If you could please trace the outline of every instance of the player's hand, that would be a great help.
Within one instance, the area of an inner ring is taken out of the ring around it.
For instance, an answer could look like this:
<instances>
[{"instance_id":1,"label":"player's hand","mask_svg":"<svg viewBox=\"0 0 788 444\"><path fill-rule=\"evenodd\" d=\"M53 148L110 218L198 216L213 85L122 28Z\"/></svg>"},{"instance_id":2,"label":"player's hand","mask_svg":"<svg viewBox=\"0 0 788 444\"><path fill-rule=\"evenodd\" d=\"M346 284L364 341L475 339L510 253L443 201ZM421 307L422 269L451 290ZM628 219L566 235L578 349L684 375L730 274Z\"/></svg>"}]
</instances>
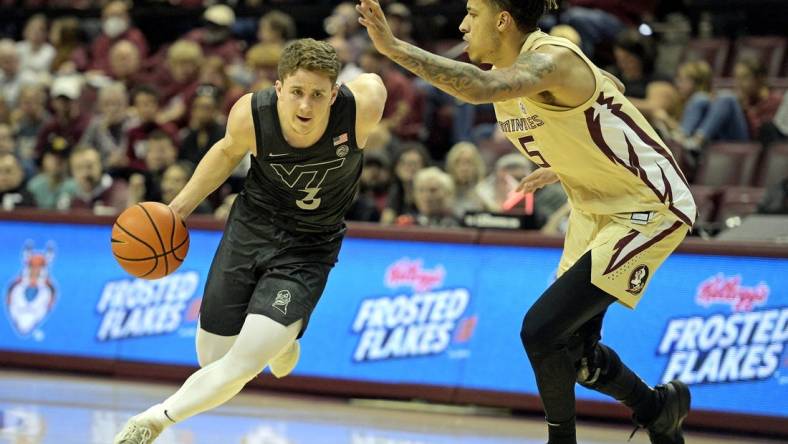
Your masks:
<instances>
[{"instance_id":1,"label":"player's hand","mask_svg":"<svg viewBox=\"0 0 788 444\"><path fill-rule=\"evenodd\" d=\"M357 11L361 16L358 22L367 29L369 36L378 52L384 55L388 55L391 49L395 46L396 40L388 24L385 16L378 0L360 0L359 4L355 6Z\"/></svg>"},{"instance_id":2,"label":"player's hand","mask_svg":"<svg viewBox=\"0 0 788 444\"><path fill-rule=\"evenodd\" d=\"M528 193L532 193L547 185L557 182L559 180L557 175L552 170L545 168L539 168L522 179L516 190L516 191L527 194Z\"/></svg>"}]
</instances>

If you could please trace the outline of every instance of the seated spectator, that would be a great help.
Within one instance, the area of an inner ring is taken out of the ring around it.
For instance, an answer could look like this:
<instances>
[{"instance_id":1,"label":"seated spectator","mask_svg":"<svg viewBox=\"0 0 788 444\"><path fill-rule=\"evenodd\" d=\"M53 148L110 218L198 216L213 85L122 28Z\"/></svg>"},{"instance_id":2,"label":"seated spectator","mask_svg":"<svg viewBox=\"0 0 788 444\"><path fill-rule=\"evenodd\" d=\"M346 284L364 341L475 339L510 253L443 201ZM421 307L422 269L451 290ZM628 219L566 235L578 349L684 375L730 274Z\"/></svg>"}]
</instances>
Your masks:
<instances>
[{"instance_id":1,"label":"seated spectator","mask_svg":"<svg viewBox=\"0 0 788 444\"><path fill-rule=\"evenodd\" d=\"M168 166L164 171L161 181L161 203L169 204L185 186L188 181L191 177L194 171L194 167L190 162L184 161L180 161ZM207 201L202 201L194 211L195 214L210 214L214 211L210 206Z\"/></svg>"},{"instance_id":2,"label":"seated spectator","mask_svg":"<svg viewBox=\"0 0 788 444\"><path fill-rule=\"evenodd\" d=\"M114 214L126 208L128 204L128 187L124 181L114 179L103 171L100 154L94 147L82 146L74 149L69 156L69 165L71 176L63 186L63 192L57 199L57 208L63 210L69 209L90 210L98 214Z\"/></svg>"},{"instance_id":3,"label":"seated spectator","mask_svg":"<svg viewBox=\"0 0 788 444\"><path fill-rule=\"evenodd\" d=\"M616 62L616 73L625 87L625 94L640 112L650 119L658 109L669 109L676 103L678 94L670 79L657 74L654 67L656 54L651 40L633 29L624 31L618 36L614 49L614 54Z\"/></svg>"},{"instance_id":4,"label":"seated spectator","mask_svg":"<svg viewBox=\"0 0 788 444\"><path fill-rule=\"evenodd\" d=\"M744 58L737 63L734 70L736 95L720 94L705 102L700 97L698 106L702 118L692 120L698 123L692 132L685 131L686 140L685 145L688 149L698 151L708 142L718 140L739 141L756 140L760 137L759 130L762 125L773 120L782 99L781 93L770 91L768 86L766 69L759 60L752 58ZM703 106L704 102L706 104L705 113ZM687 130L693 130L689 125Z\"/></svg>"},{"instance_id":5,"label":"seated spectator","mask_svg":"<svg viewBox=\"0 0 788 444\"><path fill-rule=\"evenodd\" d=\"M462 216L469 211L480 211L484 209L483 201L477 193L476 187L486 175L486 167L478 149L474 144L467 142L461 142L454 145L447 154L446 161L446 171L453 180L456 190L454 204L458 215Z\"/></svg>"},{"instance_id":6,"label":"seated spectator","mask_svg":"<svg viewBox=\"0 0 788 444\"><path fill-rule=\"evenodd\" d=\"M329 42L336 51L337 52L337 56L342 66L341 70L338 75L337 80L337 84L343 84L351 81L364 72L357 64L347 40L338 38L336 39L330 39Z\"/></svg>"},{"instance_id":7,"label":"seated spectator","mask_svg":"<svg viewBox=\"0 0 788 444\"><path fill-rule=\"evenodd\" d=\"M109 54L107 75L114 80L120 82L125 86L128 91L142 84L146 81L147 77L142 71L141 56L139 50L134 44L127 40L118 40L111 48Z\"/></svg>"},{"instance_id":8,"label":"seated spectator","mask_svg":"<svg viewBox=\"0 0 788 444\"><path fill-rule=\"evenodd\" d=\"M21 69L33 72L39 75L39 78L45 79L49 79L50 68L55 56L55 50L53 46L47 42L48 33L47 30L47 20L45 14L34 14L26 22L23 32L23 41L17 43L17 49L20 59L20 65Z\"/></svg>"},{"instance_id":9,"label":"seated spectator","mask_svg":"<svg viewBox=\"0 0 788 444\"><path fill-rule=\"evenodd\" d=\"M147 85L143 85L133 90L131 96L132 104L136 112L137 120L137 125L128 131L128 144L126 149L127 165L136 170L145 171L144 159L146 154L146 142L152 132L157 131L162 131L174 140L177 132L177 127L170 123L161 124L157 123L157 117L159 110L159 92L154 88Z\"/></svg>"},{"instance_id":10,"label":"seated spectator","mask_svg":"<svg viewBox=\"0 0 788 444\"><path fill-rule=\"evenodd\" d=\"M145 200L152 201L161 201L161 186L162 178L166 169L170 166L176 163L178 151L172 140L167 134L162 131L153 131L146 141L145 168L143 173L145 180Z\"/></svg>"},{"instance_id":11,"label":"seated spectator","mask_svg":"<svg viewBox=\"0 0 788 444\"><path fill-rule=\"evenodd\" d=\"M9 153L14 155L23 167L24 177L30 177L36 172L35 163L32 158L23 159L20 155L20 150L10 125L4 123L0 123L0 153Z\"/></svg>"},{"instance_id":12,"label":"seated spectator","mask_svg":"<svg viewBox=\"0 0 788 444\"><path fill-rule=\"evenodd\" d=\"M711 97L711 89L712 75L710 66L704 61L692 61L680 65L674 82L678 95L678 102L675 107L654 109L651 120L657 130L664 136L680 141L684 139L686 134L693 134L701 122L707 110Z\"/></svg>"},{"instance_id":13,"label":"seated spectator","mask_svg":"<svg viewBox=\"0 0 788 444\"><path fill-rule=\"evenodd\" d=\"M42 85L35 84L22 86L16 108L12 111L10 120L16 140L18 148L18 153L23 163L27 164L35 161L35 150L38 134L51 117L46 108L47 95Z\"/></svg>"},{"instance_id":14,"label":"seated spectator","mask_svg":"<svg viewBox=\"0 0 788 444\"><path fill-rule=\"evenodd\" d=\"M784 94L780 105L772 121L764 123L759 130L759 140L764 148L768 149L772 144L788 140L788 94Z\"/></svg>"},{"instance_id":15,"label":"seated spectator","mask_svg":"<svg viewBox=\"0 0 788 444\"><path fill-rule=\"evenodd\" d=\"M271 45L257 44L250 48L245 55L245 62L251 89L255 91L264 89L273 85L278 78L277 69L282 50L281 48Z\"/></svg>"},{"instance_id":16,"label":"seated spectator","mask_svg":"<svg viewBox=\"0 0 788 444\"><path fill-rule=\"evenodd\" d=\"M70 150L68 146L50 146L44 151L41 161L41 165L40 172L29 181L27 185L27 189L33 196L37 207L41 209L56 209L58 199L67 192L66 184L68 168L67 158Z\"/></svg>"},{"instance_id":17,"label":"seated spectator","mask_svg":"<svg viewBox=\"0 0 788 444\"><path fill-rule=\"evenodd\" d=\"M4 101L7 106L12 109L16 106L19 94L22 87L26 84L38 83L38 76L32 71L22 69L20 62L20 58L17 47L12 39L0 39L0 101Z\"/></svg>"},{"instance_id":18,"label":"seated spectator","mask_svg":"<svg viewBox=\"0 0 788 444\"><path fill-rule=\"evenodd\" d=\"M278 10L274 10L267 13L259 19L257 37L260 44L278 46L281 50L287 42L297 37L295 22L291 16Z\"/></svg>"},{"instance_id":19,"label":"seated spectator","mask_svg":"<svg viewBox=\"0 0 788 444\"><path fill-rule=\"evenodd\" d=\"M56 77L50 89L51 105L54 113L50 119L39 132L36 147L36 157L39 158L48 145L63 143L69 146L75 146L81 138L87 126L90 116L82 112L79 101L82 89L82 80L80 76L74 75Z\"/></svg>"},{"instance_id":20,"label":"seated spectator","mask_svg":"<svg viewBox=\"0 0 788 444\"><path fill-rule=\"evenodd\" d=\"M530 173L532 168L530 162L522 155L518 153L511 153L500 157L495 164L494 171L480 182L476 188L476 193L482 200L485 210L494 213L502 212L502 206L511 191L515 189L519 184L520 180Z\"/></svg>"},{"instance_id":21,"label":"seated spectator","mask_svg":"<svg viewBox=\"0 0 788 444\"><path fill-rule=\"evenodd\" d=\"M367 146L364 153L364 164L360 181L360 189L359 193L368 196L374 203L376 209L381 212L385 209L391 183L391 177L390 162L387 155L384 152L371 150Z\"/></svg>"},{"instance_id":22,"label":"seated spectator","mask_svg":"<svg viewBox=\"0 0 788 444\"><path fill-rule=\"evenodd\" d=\"M103 7L101 18L101 32L93 41L90 52L91 63L90 69L106 72L110 72L110 56L111 48L120 41L127 41L134 45L137 50L140 59L146 59L148 52L148 45L144 34L137 28L132 26L129 14L129 4L122 0L112 0Z\"/></svg>"},{"instance_id":23,"label":"seated spectator","mask_svg":"<svg viewBox=\"0 0 788 444\"><path fill-rule=\"evenodd\" d=\"M199 82L200 67L204 61L203 52L195 42L182 39L175 42L167 51L167 58L162 71L152 80L157 85L161 85L161 100L162 108L157 118L158 123L172 122L178 124L181 119L185 119L186 113L190 105L190 101Z\"/></svg>"},{"instance_id":24,"label":"seated spectator","mask_svg":"<svg viewBox=\"0 0 788 444\"><path fill-rule=\"evenodd\" d=\"M187 111L191 109L192 103L197 95L197 90L200 85L207 85L218 89L217 108L221 114L220 119L223 123L235 102L248 92L248 89L242 87L230 78L229 73L230 70L220 58L215 56L212 56L205 59L200 69L197 86L190 96L186 97L186 103L190 105ZM186 125L191 120L187 113Z\"/></svg>"},{"instance_id":25,"label":"seated spectator","mask_svg":"<svg viewBox=\"0 0 788 444\"><path fill-rule=\"evenodd\" d=\"M0 209L7 211L11 211L18 207L35 207L35 202L32 196L25 187L24 182L24 173L18 158L13 153L0 152Z\"/></svg>"},{"instance_id":26,"label":"seated spectator","mask_svg":"<svg viewBox=\"0 0 788 444\"><path fill-rule=\"evenodd\" d=\"M436 167L428 167L417 172L414 179L414 195L417 212L398 219L397 223L405 225L412 223L420 226L441 227L456 227L460 225L459 220L454 211L454 184L450 176Z\"/></svg>"},{"instance_id":27,"label":"seated spectator","mask_svg":"<svg viewBox=\"0 0 788 444\"><path fill-rule=\"evenodd\" d=\"M55 56L51 66L51 71L56 74L61 75L65 75L83 71L88 67L89 61L89 55L83 41L83 37L78 18L71 16L65 16L53 20L50 28L49 39L55 50Z\"/></svg>"},{"instance_id":28,"label":"seated spectator","mask_svg":"<svg viewBox=\"0 0 788 444\"><path fill-rule=\"evenodd\" d=\"M187 160L196 165L213 145L224 137L225 126L219 122L219 107L220 91L212 85L202 85L196 89L196 96L192 103L190 123L186 134L182 142L178 157L182 159Z\"/></svg>"},{"instance_id":29,"label":"seated spectator","mask_svg":"<svg viewBox=\"0 0 788 444\"><path fill-rule=\"evenodd\" d=\"M418 171L428 166L431 160L427 151L420 143L408 143L401 147L394 162L394 177L388 195L388 201L381 215L381 223L388 224L394 223L397 217L404 214L413 214L416 210L413 194L413 178Z\"/></svg>"},{"instance_id":30,"label":"seated spectator","mask_svg":"<svg viewBox=\"0 0 788 444\"><path fill-rule=\"evenodd\" d=\"M104 86L99 90L97 112L93 115L89 124L79 143L81 145L86 145L94 147L100 152L105 168L113 168L125 166L127 162L128 131L134 123L128 111L128 97L125 86L117 81Z\"/></svg>"},{"instance_id":31,"label":"seated spectator","mask_svg":"<svg viewBox=\"0 0 788 444\"><path fill-rule=\"evenodd\" d=\"M410 9L405 4L397 2L386 5L386 16L393 35L397 38L408 43L415 44L415 40L412 35L413 27L413 22Z\"/></svg>"}]
</instances>

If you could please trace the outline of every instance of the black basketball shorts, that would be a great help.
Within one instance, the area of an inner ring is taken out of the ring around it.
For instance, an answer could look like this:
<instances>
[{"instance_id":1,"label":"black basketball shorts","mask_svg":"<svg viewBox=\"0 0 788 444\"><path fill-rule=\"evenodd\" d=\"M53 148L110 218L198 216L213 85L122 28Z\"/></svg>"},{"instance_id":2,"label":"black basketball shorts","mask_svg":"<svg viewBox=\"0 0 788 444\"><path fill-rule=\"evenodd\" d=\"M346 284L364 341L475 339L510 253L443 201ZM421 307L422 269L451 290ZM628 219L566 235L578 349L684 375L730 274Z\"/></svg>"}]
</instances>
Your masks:
<instances>
[{"instance_id":1,"label":"black basketball shorts","mask_svg":"<svg viewBox=\"0 0 788 444\"><path fill-rule=\"evenodd\" d=\"M241 193L234 203L222 239L212 262L206 284L200 312L200 326L203 330L222 336L238 335L247 314L261 314L287 327L302 318L303 322L298 338L306 331L310 316L322 294L330 271L336 263L344 232L327 234L321 233L301 233L288 231L273 224L259 208L252 207Z\"/></svg>"}]
</instances>

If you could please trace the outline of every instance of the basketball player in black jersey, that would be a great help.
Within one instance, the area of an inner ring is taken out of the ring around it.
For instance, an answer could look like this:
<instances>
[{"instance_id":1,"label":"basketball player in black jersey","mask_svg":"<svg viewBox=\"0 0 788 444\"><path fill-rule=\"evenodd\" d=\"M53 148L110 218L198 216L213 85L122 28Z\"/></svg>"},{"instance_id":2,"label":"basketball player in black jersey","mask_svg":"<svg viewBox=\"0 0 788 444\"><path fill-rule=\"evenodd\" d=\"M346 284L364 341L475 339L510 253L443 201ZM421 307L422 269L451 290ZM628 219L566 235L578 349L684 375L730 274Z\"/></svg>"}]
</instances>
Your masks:
<instances>
[{"instance_id":1,"label":"basketball player in black jersey","mask_svg":"<svg viewBox=\"0 0 788 444\"><path fill-rule=\"evenodd\" d=\"M345 231L343 217L357 192L362 165L362 147L381 117L387 93L379 76L365 73L343 86L335 84L340 65L333 47L324 42L304 38L288 44L282 54L275 87L241 97L230 110L226 135L206 153L188 184L169 206L185 219L206 196L222 184L245 155L250 152L254 158L243 189L234 204L207 280L196 341L200 370L193 374L173 396L129 420L115 439L115 444L149 444L168 426L227 402L268 365L276 377L286 376L296 365L300 351L297 340L301 337L337 257Z\"/></svg>"}]
</instances>

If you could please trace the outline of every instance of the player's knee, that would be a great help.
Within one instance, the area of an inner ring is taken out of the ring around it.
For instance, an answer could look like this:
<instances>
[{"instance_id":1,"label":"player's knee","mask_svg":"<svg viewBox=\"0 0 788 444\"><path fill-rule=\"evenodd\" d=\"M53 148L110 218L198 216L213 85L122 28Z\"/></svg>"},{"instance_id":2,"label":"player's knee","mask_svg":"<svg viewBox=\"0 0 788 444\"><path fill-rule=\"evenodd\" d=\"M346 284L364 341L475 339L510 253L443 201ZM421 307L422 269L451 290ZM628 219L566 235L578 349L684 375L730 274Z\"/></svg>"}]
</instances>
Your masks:
<instances>
[{"instance_id":1,"label":"player's knee","mask_svg":"<svg viewBox=\"0 0 788 444\"><path fill-rule=\"evenodd\" d=\"M553 349L556 342L556 335L550 327L549 323L543 322L530 309L524 318L520 335L522 343L527 353L532 354L537 354L549 351Z\"/></svg>"},{"instance_id":2,"label":"player's knee","mask_svg":"<svg viewBox=\"0 0 788 444\"><path fill-rule=\"evenodd\" d=\"M602 387L616 375L621 365L620 357L611 349L602 344L594 343L592 348L588 350L577 364L577 382L582 385L588 388L595 389Z\"/></svg>"}]
</instances>

